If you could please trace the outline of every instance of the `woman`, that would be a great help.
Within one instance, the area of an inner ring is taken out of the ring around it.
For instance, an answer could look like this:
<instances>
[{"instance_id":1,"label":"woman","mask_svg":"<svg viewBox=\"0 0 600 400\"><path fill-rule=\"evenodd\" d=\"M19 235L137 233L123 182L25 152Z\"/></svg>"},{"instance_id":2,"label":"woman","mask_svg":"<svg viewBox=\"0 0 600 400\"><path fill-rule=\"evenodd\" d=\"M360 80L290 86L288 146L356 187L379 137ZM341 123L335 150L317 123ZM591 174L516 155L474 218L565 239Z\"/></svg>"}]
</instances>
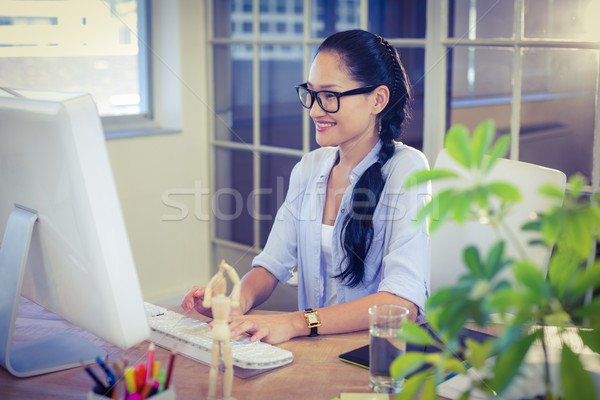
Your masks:
<instances>
[{"instance_id":1,"label":"woman","mask_svg":"<svg viewBox=\"0 0 600 400\"><path fill-rule=\"evenodd\" d=\"M239 315L234 315L230 324L232 337L248 332L253 339L277 344L298 336L347 332L368 329L368 308L375 304L390 303L407 307L413 320L422 313L429 286L430 244L426 226L414 226L414 216L431 194L427 185L406 191L402 187L407 176L429 166L422 153L398 142L406 115L410 89L406 74L394 48L382 38L360 29L333 34L320 45L311 67L307 83L296 87L302 105L308 109L316 127L316 141L322 147L306 155L292 170L289 189L284 203L279 210L265 248L253 261L253 267L242 279ZM298 298L300 311L274 315L243 315L266 300L278 284L288 281L295 266L298 270ZM201 305L205 288L193 287L182 300L182 307L188 312L210 313Z\"/></svg>"}]
</instances>

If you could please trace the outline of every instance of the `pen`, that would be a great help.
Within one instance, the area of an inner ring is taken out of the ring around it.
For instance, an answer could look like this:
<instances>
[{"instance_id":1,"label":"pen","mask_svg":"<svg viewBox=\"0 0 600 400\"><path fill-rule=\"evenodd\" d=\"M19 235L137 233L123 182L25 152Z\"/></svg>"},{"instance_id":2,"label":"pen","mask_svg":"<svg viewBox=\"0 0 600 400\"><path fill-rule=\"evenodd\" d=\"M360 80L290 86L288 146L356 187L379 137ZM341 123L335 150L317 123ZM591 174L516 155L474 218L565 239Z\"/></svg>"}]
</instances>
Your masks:
<instances>
[{"instance_id":1,"label":"pen","mask_svg":"<svg viewBox=\"0 0 600 400\"><path fill-rule=\"evenodd\" d=\"M166 391L169 387L173 369L175 358L177 351L176 345L175 345L172 350L171 354L167 371L166 379L164 388Z\"/></svg>"},{"instance_id":2,"label":"pen","mask_svg":"<svg viewBox=\"0 0 600 400\"><path fill-rule=\"evenodd\" d=\"M161 369L159 373L158 379L159 385L158 391L160 392L164 390L165 381L166 377L166 373L165 369Z\"/></svg>"},{"instance_id":3,"label":"pen","mask_svg":"<svg viewBox=\"0 0 600 400\"><path fill-rule=\"evenodd\" d=\"M146 370L146 366L142 363L140 362L135 365L134 370L134 379L136 387L138 393L144 385L145 384Z\"/></svg>"},{"instance_id":4,"label":"pen","mask_svg":"<svg viewBox=\"0 0 600 400\"><path fill-rule=\"evenodd\" d=\"M158 376L160 369L160 365L161 365L160 361L154 361L152 365L152 378L156 380L158 377Z\"/></svg>"},{"instance_id":5,"label":"pen","mask_svg":"<svg viewBox=\"0 0 600 400\"><path fill-rule=\"evenodd\" d=\"M122 361L118 360L113 363L113 368L116 374L117 382L113 390L114 393L116 393L116 400L123 400L125 396L124 379L124 365Z\"/></svg>"},{"instance_id":6,"label":"pen","mask_svg":"<svg viewBox=\"0 0 600 400\"><path fill-rule=\"evenodd\" d=\"M152 381L147 381L143 388L141 389L140 394L140 395L142 399L146 399L151 391L153 387L154 382Z\"/></svg>"},{"instance_id":7,"label":"pen","mask_svg":"<svg viewBox=\"0 0 600 400\"><path fill-rule=\"evenodd\" d=\"M159 391L160 386L160 382L157 380L156 382L155 380L152 386L152 389L151 389L149 394L148 397L152 396L158 393Z\"/></svg>"},{"instance_id":8,"label":"pen","mask_svg":"<svg viewBox=\"0 0 600 400\"><path fill-rule=\"evenodd\" d=\"M152 341L149 346L147 354L146 371L145 382L147 382L151 380L153 371L153 365L155 349L155 345Z\"/></svg>"},{"instance_id":9,"label":"pen","mask_svg":"<svg viewBox=\"0 0 600 400\"><path fill-rule=\"evenodd\" d=\"M126 367L124 371L126 386L128 394L136 393L137 391L135 380L135 375L134 377L135 372L133 367Z\"/></svg>"},{"instance_id":10,"label":"pen","mask_svg":"<svg viewBox=\"0 0 600 400\"><path fill-rule=\"evenodd\" d=\"M107 376L108 382L111 387L116 384L116 380L115 376L112 371L108 368L102 359L99 356L95 358L97 362L105 372Z\"/></svg>"},{"instance_id":11,"label":"pen","mask_svg":"<svg viewBox=\"0 0 600 400\"><path fill-rule=\"evenodd\" d=\"M104 393L107 393L109 389L105 386L103 382L99 379L89 366L82 363L82 365L87 373L94 381L99 388L101 388Z\"/></svg>"}]
</instances>

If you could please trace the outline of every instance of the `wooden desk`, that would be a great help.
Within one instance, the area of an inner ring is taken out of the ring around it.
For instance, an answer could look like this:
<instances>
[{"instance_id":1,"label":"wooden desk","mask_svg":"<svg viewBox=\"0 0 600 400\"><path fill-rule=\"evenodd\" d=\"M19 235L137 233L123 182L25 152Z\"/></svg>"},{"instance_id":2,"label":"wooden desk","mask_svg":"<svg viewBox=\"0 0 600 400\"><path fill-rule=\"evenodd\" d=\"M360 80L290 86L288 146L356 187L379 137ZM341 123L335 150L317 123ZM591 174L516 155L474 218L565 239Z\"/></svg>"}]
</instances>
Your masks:
<instances>
[{"instance_id":1,"label":"wooden desk","mask_svg":"<svg viewBox=\"0 0 600 400\"><path fill-rule=\"evenodd\" d=\"M268 373L249 379L234 378L232 395L238 400L253 399L332 399L339 396L343 392L368 392L369 371L365 369L341 362L337 358L339 354L368 343L368 331L364 331L350 334L297 338L279 346L292 352L294 356L294 363ZM91 390L93 383L82 367L29 378L16 378L0 367L0 398L4 400L14 399L53 400L85 399L87 392ZM128 359L130 364L145 360L148 343L144 342L127 350L121 350L67 322L33 303L23 299L20 304L14 338L20 340L40 336L47 333L67 330L77 332L105 349L109 356L109 361L124 357ZM172 384L175 388L178 399L203 399L207 396L209 367L179 355L176 360ZM158 347L154 358L165 366L171 352ZM182 312L181 308L173 306L169 308Z\"/></svg>"}]
</instances>

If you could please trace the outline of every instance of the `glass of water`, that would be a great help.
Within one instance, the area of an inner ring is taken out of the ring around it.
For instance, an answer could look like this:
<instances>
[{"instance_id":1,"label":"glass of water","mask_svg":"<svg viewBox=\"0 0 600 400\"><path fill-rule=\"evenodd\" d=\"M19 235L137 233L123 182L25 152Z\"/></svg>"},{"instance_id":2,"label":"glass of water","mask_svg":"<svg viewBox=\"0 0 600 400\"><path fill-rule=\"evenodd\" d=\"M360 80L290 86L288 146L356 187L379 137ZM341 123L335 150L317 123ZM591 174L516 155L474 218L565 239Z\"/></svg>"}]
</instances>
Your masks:
<instances>
[{"instance_id":1,"label":"glass of water","mask_svg":"<svg viewBox=\"0 0 600 400\"><path fill-rule=\"evenodd\" d=\"M385 304L383 305L375 305L369 309L370 335L370 345L369 350L370 364L370 382L369 386L374 392L381 393L398 393L403 389L404 379L393 379L390 375L390 366L393 360L404 353L406 349L406 342L398 339L398 334L404 321L408 319L409 311L407 308L397 305Z\"/></svg>"}]
</instances>

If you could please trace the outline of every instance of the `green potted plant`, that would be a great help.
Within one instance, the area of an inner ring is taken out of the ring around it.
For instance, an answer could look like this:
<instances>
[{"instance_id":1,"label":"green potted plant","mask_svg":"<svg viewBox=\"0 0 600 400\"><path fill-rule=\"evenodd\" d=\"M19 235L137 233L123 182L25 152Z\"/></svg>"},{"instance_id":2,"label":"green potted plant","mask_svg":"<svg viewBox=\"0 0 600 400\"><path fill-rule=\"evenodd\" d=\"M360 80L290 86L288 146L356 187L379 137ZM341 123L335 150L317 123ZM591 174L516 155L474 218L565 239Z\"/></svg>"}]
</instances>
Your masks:
<instances>
[{"instance_id":1,"label":"green potted plant","mask_svg":"<svg viewBox=\"0 0 600 400\"><path fill-rule=\"evenodd\" d=\"M526 353L536 344L543 351L542 376L545 390L536 397L550 399L597 399L599 395L590 374L584 369L579 356L568 344L563 345L558 362L560 372L553 374L544 326L551 326L560 333L568 331L595 353L600 353L600 261L594 259L598 239L600 235L600 211L598 194L584 194L585 178L578 175L570 177L566 194L556 187L548 185L541 188L542 193L556 199L556 204L533 221L524 221L523 229L539 232L537 245L554 247L547 274L538 266L525 259L509 259L505 254L505 243L499 240L484 257L476 247L470 246L464 251L465 273L454 285L438 290L428 299L426 310L428 321L438 340L415 323L405 323L401 335L407 342L440 347L437 353L407 353L397 358L390 367L392 376L403 377L413 373L425 365L426 369L407 378L403 390L395 399L436 399L436 386L450 374L467 374L466 361L477 374L470 374L461 399L468 399L476 390L501 399L522 371ZM512 206L520 200L520 193L517 187L509 182L486 182L484 178L499 159L507 154L509 147L509 135L502 135L495 141L494 121L488 120L479 125L471 135L464 126L453 126L445 137L445 149L454 160L470 171L468 177L459 177L454 171L439 169L418 172L411 177L409 185L449 178L464 180L459 188L451 188L436 194L429 204L423 208L417 218L419 224L429 217L431 235L446 221L451 220L460 223L470 220L481 220L481 215L486 215L485 223L498 227ZM481 343L467 339L462 345L458 337L468 322L483 327L490 325L493 315L500 315L496 336ZM503 279L509 269L514 279ZM454 357L458 352L464 356L464 362Z\"/></svg>"}]
</instances>

